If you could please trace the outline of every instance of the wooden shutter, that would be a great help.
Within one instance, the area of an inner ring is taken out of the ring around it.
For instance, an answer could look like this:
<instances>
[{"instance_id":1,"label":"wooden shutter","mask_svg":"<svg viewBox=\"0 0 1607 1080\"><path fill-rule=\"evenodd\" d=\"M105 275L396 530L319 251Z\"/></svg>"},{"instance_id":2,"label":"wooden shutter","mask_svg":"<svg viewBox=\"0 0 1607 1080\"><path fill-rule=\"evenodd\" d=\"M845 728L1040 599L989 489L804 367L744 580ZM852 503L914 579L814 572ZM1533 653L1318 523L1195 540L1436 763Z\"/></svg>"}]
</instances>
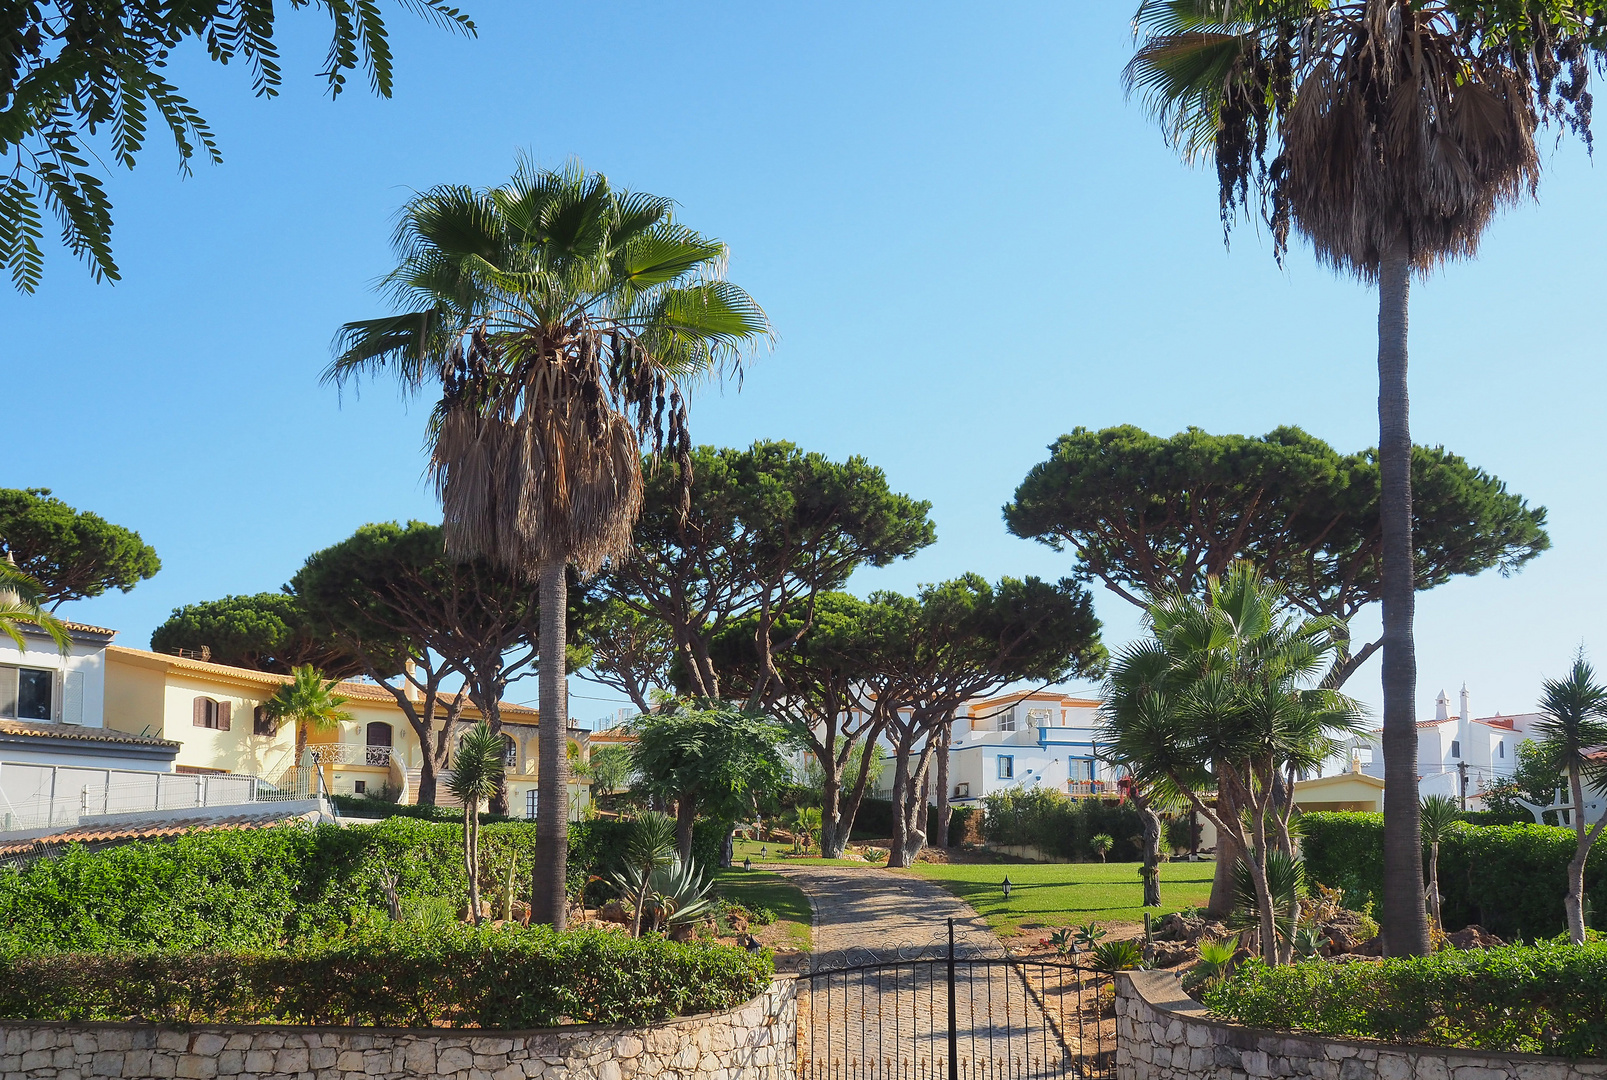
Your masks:
<instances>
[{"instance_id":1,"label":"wooden shutter","mask_svg":"<svg viewBox=\"0 0 1607 1080\"><path fill-rule=\"evenodd\" d=\"M222 701L217 704L217 729L221 731L229 731L231 726L232 702Z\"/></svg>"},{"instance_id":2,"label":"wooden shutter","mask_svg":"<svg viewBox=\"0 0 1607 1080\"><path fill-rule=\"evenodd\" d=\"M197 727L206 727L207 711L208 700L204 697L198 696L193 700L193 725Z\"/></svg>"}]
</instances>

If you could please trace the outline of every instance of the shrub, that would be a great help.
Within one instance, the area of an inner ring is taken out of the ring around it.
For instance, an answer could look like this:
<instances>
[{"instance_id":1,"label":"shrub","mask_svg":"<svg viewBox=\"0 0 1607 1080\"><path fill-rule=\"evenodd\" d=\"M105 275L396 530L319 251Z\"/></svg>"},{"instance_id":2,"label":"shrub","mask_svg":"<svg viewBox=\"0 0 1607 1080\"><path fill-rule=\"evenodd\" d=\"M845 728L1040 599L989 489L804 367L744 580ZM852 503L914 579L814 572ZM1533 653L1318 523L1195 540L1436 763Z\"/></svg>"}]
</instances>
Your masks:
<instances>
[{"instance_id":1,"label":"shrub","mask_svg":"<svg viewBox=\"0 0 1607 1080\"><path fill-rule=\"evenodd\" d=\"M677 1016L733 1008L758 994L773 973L769 957L715 944L678 944L654 936L638 940L605 931L583 930L559 934L547 928L440 926L423 935L415 925L375 924L283 952L183 952L28 954L0 958L0 1018L37 1021L137 1021L194 1023L275 1023L427 1027L530 1028L569 1022L640 1024Z\"/></svg>"},{"instance_id":2,"label":"shrub","mask_svg":"<svg viewBox=\"0 0 1607 1080\"><path fill-rule=\"evenodd\" d=\"M1138 811L1126 802L1109 802L1099 799L1074 799L1053 790L1015 788L985 796L983 802L987 812L981 830L990 845L1022 845L1036 847L1051 856L1081 861L1090 857L1092 838L1103 833L1114 839L1107 856L1114 861L1134 861L1141 857L1140 845L1142 826Z\"/></svg>"},{"instance_id":3,"label":"shrub","mask_svg":"<svg viewBox=\"0 0 1607 1080\"><path fill-rule=\"evenodd\" d=\"M1444 925L1457 927L1477 922L1505 938L1550 936L1565 929L1563 898L1566 891L1566 870L1576 844L1570 829L1531 824L1463 827L1441 845L1439 872ZM1303 851L1309 879L1344 890L1348 906L1359 907L1381 895L1383 815L1348 813L1312 813L1303 815ZM1586 897L1607 896L1607 854L1594 850L1586 866Z\"/></svg>"},{"instance_id":4,"label":"shrub","mask_svg":"<svg viewBox=\"0 0 1607 1080\"><path fill-rule=\"evenodd\" d=\"M281 827L256 830L196 832L170 840L138 842L97 851L76 847L18 870L0 871L0 946L14 950L95 951L137 949L263 950L349 925L358 912L385 909L382 880L388 874L403 897L460 905L466 884L461 854L462 826L396 817L372 826ZM577 893L590 874L610 870L628 824L598 821L570 826L569 887ZM482 830L488 869L505 865L512 856L520 858L522 892L533 864L535 828L527 823L492 823Z\"/></svg>"},{"instance_id":5,"label":"shrub","mask_svg":"<svg viewBox=\"0 0 1607 1080\"><path fill-rule=\"evenodd\" d=\"M1576 946L1545 944L1537 947L1441 952L1428 957L1388 960L1378 963L1305 963L1269 968L1257 960L1246 963L1235 974L1204 991L1205 1002L1221 1016L1253 1026L1302 1029L1328 1035L1370 1037L1398 1043L1424 1043L1486 1050L1528 1052L1579 1057L1607 1055L1607 944Z\"/></svg>"}]
</instances>

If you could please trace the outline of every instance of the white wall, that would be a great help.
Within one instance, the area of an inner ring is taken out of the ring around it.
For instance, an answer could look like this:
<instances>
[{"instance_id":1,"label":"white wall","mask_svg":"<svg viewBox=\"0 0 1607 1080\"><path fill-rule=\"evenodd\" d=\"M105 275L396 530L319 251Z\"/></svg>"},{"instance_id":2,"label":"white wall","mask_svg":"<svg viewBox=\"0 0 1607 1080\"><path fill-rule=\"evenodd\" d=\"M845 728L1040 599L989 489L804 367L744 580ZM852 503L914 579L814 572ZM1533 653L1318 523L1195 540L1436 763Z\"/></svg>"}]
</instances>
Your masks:
<instances>
[{"instance_id":1,"label":"white wall","mask_svg":"<svg viewBox=\"0 0 1607 1080\"><path fill-rule=\"evenodd\" d=\"M33 628L23 628L28 650L20 651L8 637L0 637L0 665L49 670L56 674L52 693L54 713L49 722L63 722L98 728L103 726L105 683L105 638L74 633L69 653L65 657L53 641Z\"/></svg>"}]
</instances>

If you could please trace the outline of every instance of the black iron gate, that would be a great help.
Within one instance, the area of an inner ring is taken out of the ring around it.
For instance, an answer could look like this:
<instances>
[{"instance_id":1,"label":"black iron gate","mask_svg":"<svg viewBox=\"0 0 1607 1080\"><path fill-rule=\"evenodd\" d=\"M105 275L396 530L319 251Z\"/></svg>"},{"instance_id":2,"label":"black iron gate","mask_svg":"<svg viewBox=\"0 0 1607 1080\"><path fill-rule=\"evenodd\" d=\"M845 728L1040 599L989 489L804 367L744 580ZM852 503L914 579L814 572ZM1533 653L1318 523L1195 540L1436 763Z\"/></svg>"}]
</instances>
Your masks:
<instances>
[{"instance_id":1,"label":"black iron gate","mask_svg":"<svg viewBox=\"0 0 1607 1080\"><path fill-rule=\"evenodd\" d=\"M798 1066L801 1080L1049 1080L1066 1077L1107 1080L1114 1077L1114 1015L1111 981L1067 960L980 955L971 950L955 950L953 920L949 921L947 943L841 957L799 974Z\"/></svg>"}]
</instances>

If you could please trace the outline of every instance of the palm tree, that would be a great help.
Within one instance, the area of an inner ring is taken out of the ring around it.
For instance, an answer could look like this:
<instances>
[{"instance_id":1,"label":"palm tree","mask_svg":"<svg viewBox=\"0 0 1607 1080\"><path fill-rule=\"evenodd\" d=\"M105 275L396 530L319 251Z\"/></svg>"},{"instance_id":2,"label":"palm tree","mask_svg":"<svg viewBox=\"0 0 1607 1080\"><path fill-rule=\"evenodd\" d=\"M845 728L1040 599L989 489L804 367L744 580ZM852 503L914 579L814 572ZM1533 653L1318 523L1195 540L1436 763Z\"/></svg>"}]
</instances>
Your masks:
<instances>
[{"instance_id":1,"label":"palm tree","mask_svg":"<svg viewBox=\"0 0 1607 1080\"><path fill-rule=\"evenodd\" d=\"M353 717L342 708L350 699L333 691L339 681L324 678L322 672L310 664L293 667L290 682L281 686L265 703L268 716L278 725L288 721L296 726L295 762L299 765L305 752L309 731L337 731L342 723L352 721Z\"/></svg>"},{"instance_id":2,"label":"palm tree","mask_svg":"<svg viewBox=\"0 0 1607 1080\"><path fill-rule=\"evenodd\" d=\"M1210 157L1218 174L1224 226L1249 205L1250 188L1257 187L1280 261L1292 226L1311 242L1319 260L1379 286L1379 446L1386 835L1382 920L1386 949L1393 955L1419 955L1429 948L1423 904L1415 722L1414 573L1407 379L1407 314L1410 275L1473 253L1496 209L1535 191L1539 170L1533 135L1539 119L1558 119L1582 131L1589 120L1587 20L1573 0L1547 5L1450 4L1444 0L1142 0L1134 23L1141 44L1126 70L1128 88L1140 92L1171 143L1190 161Z\"/></svg>"},{"instance_id":3,"label":"palm tree","mask_svg":"<svg viewBox=\"0 0 1607 1080\"><path fill-rule=\"evenodd\" d=\"M483 719L460 738L454 757L452 770L446 784L448 789L462 804L464 815L464 861L468 883L468 906L470 921L475 925L480 925L481 913L479 884L480 870L479 845L480 832L479 813L481 803L489 798L500 788L504 772L504 736L492 731L488 723Z\"/></svg>"},{"instance_id":4,"label":"palm tree","mask_svg":"<svg viewBox=\"0 0 1607 1080\"><path fill-rule=\"evenodd\" d=\"M1442 897L1439 889L1438 860L1441 845L1460 825L1458 801L1447 795L1431 795L1423 799L1420 814L1423 841L1429 848L1427 897L1429 912L1435 925L1443 931L1444 927L1441 908Z\"/></svg>"},{"instance_id":5,"label":"palm tree","mask_svg":"<svg viewBox=\"0 0 1607 1080\"><path fill-rule=\"evenodd\" d=\"M1118 655L1107 677L1099 738L1105 758L1128 770L1134 785L1166 800L1183 799L1241 851L1259 915L1262 955L1271 964L1289 959L1288 937L1277 932L1277 908L1268 875L1270 854L1289 855L1291 802L1278 797L1285 776L1320 763L1340 746L1333 736L1357 730L1362 712L1355 702L1324 684L1337 661L1346 630L1329 618L1292 619L1281 613L1286 606L1282 593L1241 562L1223 578L1209 578L1205 598L1177 595L1154 601L1146 613L1153 635L1132 643ZM1213 788L1222 797L1215 805L1208 801ZM1225 804L1244 813L1222 813Z\"/></svg>"},{"instance_id":6,"label":"palm tree","mask_svg":"<svg viewBox=\"0 0 1607 1080\"><path fill-rule=\"evenodd\" d=\"M345 324L327 378L341 385L363 372L391 371L410 391L438 382L443 392L430 423L431 469L443 505L448 551L461 559L483 557L498 567L537 578L540 598L537 864L543 876L533 899L533 918L562 928L567 913L566 626L568 567L586 576L627 551L643 495L642 449L673 459L689 492L691 447L682 382L738 370L747 350L769 334L768 319L748 294L723 278L727 247L676 222L667 199L613 189L605 178L574 166L547 172L522 161L510 183L490 190L441 185L413 198L404 209L395 244L400 263L383 282L400 314Z\"/></svg>"},{"instance_id":7,"label":"palm tree","mask_svg":"<svg viewBox=\"0 0 1607 1080\"><path fill-rule=\"evenodd\" d=\"M1597 679L1581 648L1568 675L1560 680L1544 680L1540 705L1542 717L1532 729L1539 736L1538 747L1546 765L1567 776L1572 807L1571 819L1576 839L1576 852L1568 867L1568 889L1564 901L1569 934L1575 944L1585 943L1584 898L1584 869L1590 851L1607 823L1607 813L1588 828L1584 814L1584 782L1599 790L1607 781L1607 758L1592 753L1607 746L1607 689Z\"/></svg>"},{"instance_id":8,"label":"palm tree","mask_svg":"<svg viewBox=\"0 0 1607 1080\"><path fill-rule=\"evenodd\" d=\"M0 631L15 644L19 652L26 652L27 646L21 630L21 624L33 624L50 636L64 655L70 650L71 642L66 624L42 607L43 589L38 581L18 569L11 553L7 552L5 560L0 563Z\"/></svg>"}]
</instances>

